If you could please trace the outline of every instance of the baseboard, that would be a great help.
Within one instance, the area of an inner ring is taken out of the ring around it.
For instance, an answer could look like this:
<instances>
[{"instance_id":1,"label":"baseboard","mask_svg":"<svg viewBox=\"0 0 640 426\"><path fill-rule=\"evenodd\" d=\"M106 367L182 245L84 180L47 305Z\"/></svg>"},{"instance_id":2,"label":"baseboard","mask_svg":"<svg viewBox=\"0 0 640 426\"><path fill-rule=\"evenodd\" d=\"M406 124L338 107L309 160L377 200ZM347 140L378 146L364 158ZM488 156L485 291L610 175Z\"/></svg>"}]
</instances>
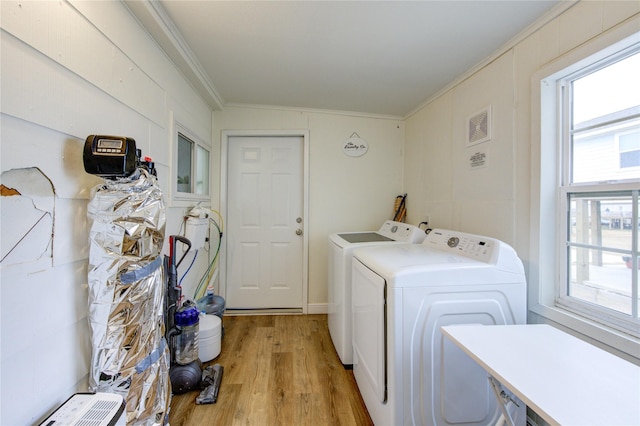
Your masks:
<instances>
[{"instance_id":1,"label":"baseboard","mask_svg":"<svg viewBox=\"0 0 640 426\"><path fill-rule=\"evenodd\" d=\"M298 315L303 313L301 308L284 308L262 309L236 309L230 308L225 310L224 314L231 316L240 316L263 315Z\"/></svg>"},{"instance_id":2,"label":"baseboard","mask_svg":"<svg viewBox=\"0 0 640 426\"><path fill-rule=\"evenodd\" d=\"M293 314L302 314L302 309L239 309L227 308L223 314L232 316L253 315L270 315ZM307 314L328 314L328 304L326 303L307 304Z\"/></svg>"},{"instance_id":3,"label":"baseboard","mask_svg":"<svg viewBox=\"0 0 640 426\"><path fill-rule=\"evenodd\" d=\"M311 304L311 303L307 305L307 314L327 314L328 312L328 304L326 303L319 303Z\"/></svg>"}]
</instances>

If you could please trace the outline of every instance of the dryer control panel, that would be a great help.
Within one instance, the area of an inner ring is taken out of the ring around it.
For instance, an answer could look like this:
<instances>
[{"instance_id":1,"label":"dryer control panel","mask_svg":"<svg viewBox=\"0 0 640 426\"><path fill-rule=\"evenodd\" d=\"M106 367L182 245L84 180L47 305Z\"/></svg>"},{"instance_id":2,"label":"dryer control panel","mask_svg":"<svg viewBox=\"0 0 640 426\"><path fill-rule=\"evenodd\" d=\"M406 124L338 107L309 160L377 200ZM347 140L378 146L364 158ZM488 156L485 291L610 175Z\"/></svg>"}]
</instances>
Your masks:
<instances>
[{"instance_id":1,"label":"dryer control panel","mask_svg":"<svg viewBox=\"0 0 640 426\"><path fill-rule=\"evenodd\" d=\"M501 242L492 238L454 231L438 229L434 229L429 232L425 239L424 244L442 251L454 252L456 254L488 263L495 263L497 251Z\"/></svg>"}]
</instances>

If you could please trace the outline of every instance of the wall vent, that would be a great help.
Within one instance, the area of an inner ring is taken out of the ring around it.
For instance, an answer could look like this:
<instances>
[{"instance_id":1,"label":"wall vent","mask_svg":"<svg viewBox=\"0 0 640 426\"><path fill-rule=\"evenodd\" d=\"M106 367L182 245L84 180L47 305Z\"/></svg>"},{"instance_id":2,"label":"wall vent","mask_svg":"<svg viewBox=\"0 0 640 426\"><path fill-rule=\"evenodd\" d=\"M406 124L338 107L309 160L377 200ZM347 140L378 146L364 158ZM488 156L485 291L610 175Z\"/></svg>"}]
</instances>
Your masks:
<instances>
[{"instance_id":1,"label":"wall vent","mask_svg":"<svg viewBox=\"0 0 640 426\"><path fill-rule=\"evenodd\" d=\"M467 126L468 130L467 134L468 136L466 146L474 145L491 139L491 107L489 106L472 115L468 118L468 122Z\"/></svg>"}]
</instances>

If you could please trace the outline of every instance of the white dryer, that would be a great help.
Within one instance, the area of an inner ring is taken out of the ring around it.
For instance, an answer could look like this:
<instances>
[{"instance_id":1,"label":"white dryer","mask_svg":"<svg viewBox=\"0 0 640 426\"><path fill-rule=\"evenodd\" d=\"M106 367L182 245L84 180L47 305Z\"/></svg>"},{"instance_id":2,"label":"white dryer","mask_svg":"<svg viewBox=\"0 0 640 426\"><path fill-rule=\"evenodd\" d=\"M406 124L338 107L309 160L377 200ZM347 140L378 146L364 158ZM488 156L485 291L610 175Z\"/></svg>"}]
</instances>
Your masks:
<instances>
[{"instance_id":1,"label":"white dryer","mask_svg":"<svg viewBox=\"0 0 640 426\"><path fill-rule=\"evenodd\" d=\"M378 426L391 425L450 425L494 425L501 415L485 371L441 334L440 327L453 324L522 324L526 322L526 284L522 263L510 246L496 239L452 231L435 229L428 234L422 244L359 248L354 251L352 283L354 374L359 389L374 423ZM525 419L524 404L519 407L512 414L520 425Z\"/></svg>"},{"instance_id":2,"label":"white dryer","mask_svg":"<svg viewBox=\"0 0 640 426\"><path fill-rule=\"evenodd\" d=\"M329 235L328 286L328 326L334 346L343 365L348 366L352 365L352 328L351 297L352 251L358 247L407 243L420 243L426 238L423 230L413 225L389 220L384 222L380 229L376 232L353 232L337 233Z\"/></svg>"}]
</instances>

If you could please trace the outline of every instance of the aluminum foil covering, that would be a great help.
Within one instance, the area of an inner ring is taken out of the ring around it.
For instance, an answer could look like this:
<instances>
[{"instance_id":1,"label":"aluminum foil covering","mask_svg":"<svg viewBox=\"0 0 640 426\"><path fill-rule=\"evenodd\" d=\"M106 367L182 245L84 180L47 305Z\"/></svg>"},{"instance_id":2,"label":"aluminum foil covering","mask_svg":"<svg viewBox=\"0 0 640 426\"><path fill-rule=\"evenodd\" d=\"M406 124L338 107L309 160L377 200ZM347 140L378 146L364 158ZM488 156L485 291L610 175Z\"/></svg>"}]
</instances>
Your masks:
<instances>
[{"instance_id":1,"label":"aluminum foil covering","mask_svg":"<svg viewBox=\"0 0 640 426\"><path fill-rule=\"evenodd\" d=\"M94 189L88 205L88 216L91 221L88 276L89 292L89 317L92 345L92 355L89 386L92 391L117 393L125 397L127 425L162 425L167 421L171 395L169 372L170 360L168 347L164 338L164 317L165 273L161 254L164 238L166 216L164 198L155 178L140 168L132 177L107 181Z\"/></svg>"}]
</instances>

